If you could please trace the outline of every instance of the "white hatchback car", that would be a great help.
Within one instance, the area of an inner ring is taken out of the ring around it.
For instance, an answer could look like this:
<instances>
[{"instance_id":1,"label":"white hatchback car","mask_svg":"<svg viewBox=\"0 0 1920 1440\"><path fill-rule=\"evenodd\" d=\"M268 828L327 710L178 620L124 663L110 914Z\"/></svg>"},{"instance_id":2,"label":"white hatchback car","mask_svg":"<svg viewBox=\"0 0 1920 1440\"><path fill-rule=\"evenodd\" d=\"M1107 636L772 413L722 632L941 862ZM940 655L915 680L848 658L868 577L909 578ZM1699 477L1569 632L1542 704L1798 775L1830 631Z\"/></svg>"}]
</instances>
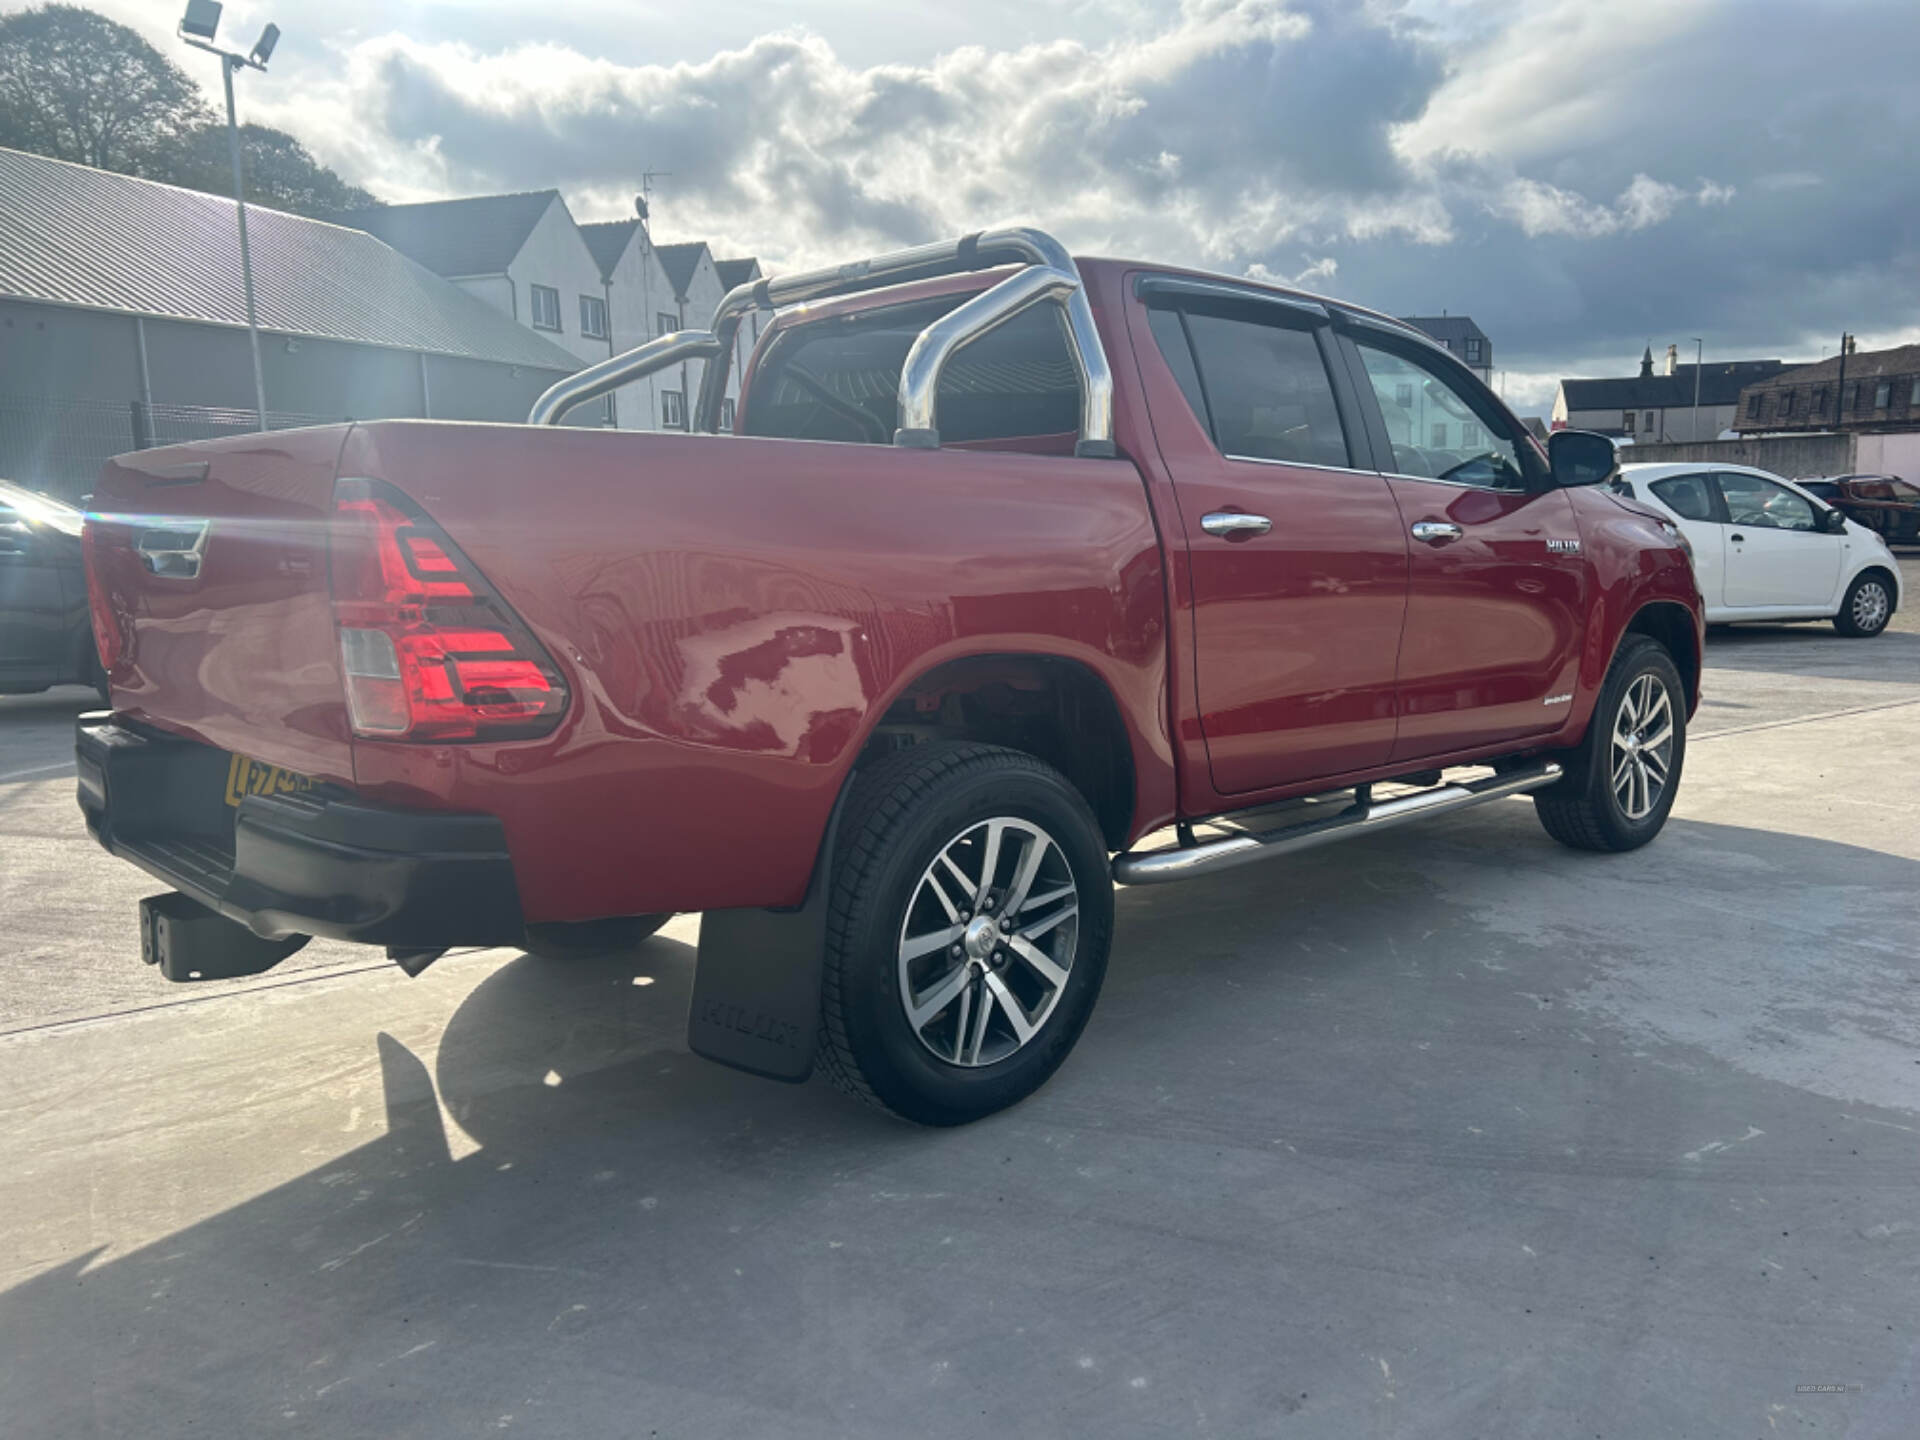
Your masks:
<instances>
[{"instance_id":1,"label":"white hatchback car","mask_svg":"<svg viewBox=\"0 0 1920 1440\"><path fill-rule=\"evenodd\" d=\"M1883 631L1901 602L1900 569L1882 538L1787 480L1749 467L1692 463L1637 463L1623 465L1611 488L1670 517L1692 547L1695 572L1709 623L1772 620L1830 619L1842 636L1871 637Z\"/></svg>"}]
</instances>

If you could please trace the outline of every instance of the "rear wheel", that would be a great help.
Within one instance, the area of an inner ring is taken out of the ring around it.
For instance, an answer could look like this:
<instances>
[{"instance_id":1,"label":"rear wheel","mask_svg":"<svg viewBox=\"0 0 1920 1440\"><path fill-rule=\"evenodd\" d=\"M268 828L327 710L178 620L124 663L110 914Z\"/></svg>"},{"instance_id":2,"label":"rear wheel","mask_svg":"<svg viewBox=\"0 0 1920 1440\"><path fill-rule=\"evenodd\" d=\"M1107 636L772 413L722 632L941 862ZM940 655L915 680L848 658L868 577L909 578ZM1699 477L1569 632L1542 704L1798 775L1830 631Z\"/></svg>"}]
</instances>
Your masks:
<instances>
[{"instance_id":1,"label":"rear wheel","mask_svg":"<svg viewBox=\"0 0 1920 1440\"><path fill-rule=\"evenodd\" d=\"M1555 839L1574 848L1601 851L1627 851L1647 843L1661 830L1671 809L1680 779L1685 749L1685 689L1673 660L1657 640L1634 634L1625 640L1609 671L1582 746L1564 759L1566 774L1557 784L1535 793L1536 810L1544 828Z\"/></svg>"},{"instance_id":2,"label":"rear wheel","mask_svg":"<svg viewBox=\"0 0 1920 1440\"><path fill-rule=\"evenodd\" d=\"M820 1054L823 1067L841 1088L904 1118L933 1126L965 1123L1014 1104L1042 1085L1065 1059L1087 1021L1103 980L1114 916L1105 840L1085 801L1064 776L1029 755L981 744L941 742L901 751L861 778L843 819L824 958Z\"/></svg>"},{"instance_id":3,"label":"rear wheel","mask_svg":"<svg viewBox=\"0 0 1920 1440\"><path fill-rule=\"evenodd\" d=\"M1892 589L1887 579L1877 572L1868 572L1857 577L1848 588L1832 623L1838 633L1849 638L1871 638L1880 634L1886 627L1892 615Z\"/></svg>"}]
</instances>

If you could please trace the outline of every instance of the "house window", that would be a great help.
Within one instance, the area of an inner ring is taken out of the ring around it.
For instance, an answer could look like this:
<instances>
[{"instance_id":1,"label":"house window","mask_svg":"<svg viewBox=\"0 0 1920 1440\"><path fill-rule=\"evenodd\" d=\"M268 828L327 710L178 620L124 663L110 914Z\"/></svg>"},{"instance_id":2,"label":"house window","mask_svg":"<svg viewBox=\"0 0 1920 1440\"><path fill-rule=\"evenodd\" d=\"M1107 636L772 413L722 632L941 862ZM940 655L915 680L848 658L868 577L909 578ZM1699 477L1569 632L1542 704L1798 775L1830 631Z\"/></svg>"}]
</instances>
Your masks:
<instances>
[{"instance_id":1,"label":"house window","mask_svg":"<svg viewBox=\"0 0 1920 1440\"><path fill-rule=\"evenodd\" d=\"M683 393L676 390L662 391L662 426L666 429L684 430L686 426L685 399Z\"/></svg>"},{"instance_id":2,"label":"house window","mask_svg":"<svg viewBox=\"0 0 1920 1440\"><path fill-rule=\"evenodd\" d=\"M1623 413L1622 425L1623 434L1630 436L1635 434L1635 427L1636 417L1635 412L1627 411Z\"/></svg>"},{"instance_id":3,"label":"house window","mask_svg":"<svg viewBox=\"0 0 1920 1440\"><path fill-rule=\"evenodd\" d=\"M1809 411L1809 415L1817 415L1823 412L1827 404L1829 393L1826 387L1816 387L1812 394Z\"/></svg>"},{"instance_id":4,"label":"house window","mask_svg":"<svg viewBox=\"0 0 1920 1440\"><path fill-rule=\"evenodd\" d=\"M1794 392L1790 391L1780 393L1778 405L1778 417L1783 418L1789 418L1793 414Z\"/></svg>"},{"instance_id":5,"label":"house window","mask_svg":"<svg viewBox=\"0 0 1920 1440\"><path fill-rule=\"evenodd\" d=\"M1763 396L1757 392L1749 396L1747 410L1748 418L1758 418L1761 412L1763 400Z\"/></svg>"},{"instance_id":6,"label":"house window","mask_svg":"<svg viewBox=\"0 0 1920 1440\"><path fill-rule=\"evenodd\" d=\"M1889 407L1891 399L1891 383L1888 379L1878 382L1875 389L1874 409L1885 409Z\"/></svg>"},{"instance_id":7,"label":"house window","mask_svg":"<svg viewBox=\"0 0 1920 1440\"><path fill-rule=\"evenodd\" d=\"M1481 443L1481 432L1478 424L1469 422L1462 425L1462 448L1472 449Z\"/></svg>"},{"instance_id":8,"label":"house window","mask_svg":"<svg viewBox=\"0 0 1920 1440\"><path fill-rule=\"evenodd\" d=\"M1409 382L1401 382L1396 384L1395 396L1398 407L1403 411L1410 412L1413 407L1413 385Z\"/></svg>"},{"instance_id":9,"label":"house window","mask_svg":"<svg viewBox=\"0 0 1920 1440\"><path fill-rule=\"evenodd\" d=\"M1842 397L1842 409L1847 410L1857 409L1858 387L1857 383L1850 383L1845 386Z\"/></svg>"},{"instance_id":10,"label":"house window","mask_svg":"<svg viewBox=\"0 0 1920 1440\"><path fill-rule=\"evenodd\" d=\"M561 319L559 293L555 288L534 284L530 286L531 298L531 323L534 328L557 332L561 330Z\"/></svg>"},{"instance_id":11,"label":"house window","mask_svg":"<svg viewBox=\"0 0 1920 1440\"><path fill-rule=\"evenodd\" d=\"M735 422L735 401L731 398L726 398L721 401L719 424L719 432L724 433L729 433L733 430Z\"/></svg>"},{"instance_id":12,"label":"house window","mask_svg":"<svg viewBox=\"0 0 1920 1440\"><path fill-rule=\"evenodd\" d=\"M1920 377L1915 377L1911 383L1908 403L1910 407L1920 407Z\"/></svg>"},{"instance_id":13,"label":"house window","mask_svg":"<svg viewBox=\"0 0 1920 1440\"><path fill-rule=\"evenodd\" d=\"M1472 336L1465 339L1465 356L1468 364L1479 364L1482 357L1482 341Z\"/></svg>"},{"instance_id":14,"label":"house window","mask_svg":"<svg viewBox=\"0 0 1920 1440\"><path fill-rule=\"evenodd\" d=\"M1430 439L1432 448L1439 449L1447 449L1447 428L1444 422L1434 422L1431 427L1431 435Z\"/></svg>"},{"instance_id":15,"label":"house window","mask_svg":"<svg viewBox=\"0 0 1920 1440\"><path fill-rule=\"evenodd\" d=\"M580 333L588 338L603 339L608 338L607 307L603 298L583 294L579 297L580 305Z\"/></svg>"},{"instance_id":16,"label":"house window","mask_svg":"<svg viewBox=\"0 0 1920 1440\"><path fill-rule=\"evenodd\" d=\"M659 337L674 333L680 328L676 317L668 312L658 312L656 316L656 330Z\"/></svg>"},{"instance_id":17,"label":"house window","mask_svg":"<svg viewBox=\"0 0 1920 1440\"><path fill-rule=\"evenodd\" d=\"M1642 432L1650 435L1655 433L1655 423L1654 412L1648 411L1643 414Z\"/></svg>"}]
</instances>

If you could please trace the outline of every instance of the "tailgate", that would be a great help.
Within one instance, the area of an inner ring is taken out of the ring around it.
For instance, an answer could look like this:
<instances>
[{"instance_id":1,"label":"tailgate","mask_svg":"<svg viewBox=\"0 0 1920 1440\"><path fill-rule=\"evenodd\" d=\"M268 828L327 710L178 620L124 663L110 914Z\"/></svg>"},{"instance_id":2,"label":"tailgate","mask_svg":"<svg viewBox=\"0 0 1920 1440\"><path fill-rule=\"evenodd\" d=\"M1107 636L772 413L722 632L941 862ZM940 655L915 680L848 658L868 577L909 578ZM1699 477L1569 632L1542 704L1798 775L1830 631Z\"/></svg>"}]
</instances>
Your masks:
<instances>
[{"instance_id":1,"label":"tailgate","mask_svg":"<svg viewBox=\"0 0 1920 1440\"><path fill-rule=\"evenodd\" d=\"M88 542L96 625L106 629L113 706L121 715L304 775L351 783L352 761L339 654L329 597L327 536L337 460L350 426L333 426L204 442L123 456L108 464L93 499Z\"/></svg>"}]
</instances>

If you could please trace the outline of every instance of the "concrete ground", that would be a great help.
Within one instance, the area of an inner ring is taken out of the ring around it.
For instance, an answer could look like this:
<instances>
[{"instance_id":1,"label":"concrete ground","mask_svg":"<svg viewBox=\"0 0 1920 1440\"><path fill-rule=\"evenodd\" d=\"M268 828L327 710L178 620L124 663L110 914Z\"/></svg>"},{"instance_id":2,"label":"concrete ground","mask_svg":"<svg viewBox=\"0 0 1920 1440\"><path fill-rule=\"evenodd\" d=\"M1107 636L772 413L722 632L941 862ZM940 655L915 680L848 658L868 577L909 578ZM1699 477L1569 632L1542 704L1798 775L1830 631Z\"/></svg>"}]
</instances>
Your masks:
<instances>
[{"instance_id":1,"label":"concrete ground","mask_svg":"<svg viewBox=\"0 0 1920 1440\"><path fill-rule=\"evenodd\" d=\"M683 918L637 951L560 966L497 950L449 957L416 981L350 947L316 945L265 978L185 990L138 964L132 905L153 883L92 849L73 806L67 735L82 692L0 701L0 1268L0 1432L10 1440L117 1436L1085 1435L1910 1437L1920 1422L1920 604L1878 642L1843 642L1824 625L1716 633L1675 817L1657 844L1621 858L1574 854L1550 842L1523 799L1188 886L1125 892L1107 991L1073 1059L1033 1101L963 1131L918 1131L864 1111L820 1083L782 1088L689 1058L682 1037L697 921Z\"/></svg>"}]
</instances>

